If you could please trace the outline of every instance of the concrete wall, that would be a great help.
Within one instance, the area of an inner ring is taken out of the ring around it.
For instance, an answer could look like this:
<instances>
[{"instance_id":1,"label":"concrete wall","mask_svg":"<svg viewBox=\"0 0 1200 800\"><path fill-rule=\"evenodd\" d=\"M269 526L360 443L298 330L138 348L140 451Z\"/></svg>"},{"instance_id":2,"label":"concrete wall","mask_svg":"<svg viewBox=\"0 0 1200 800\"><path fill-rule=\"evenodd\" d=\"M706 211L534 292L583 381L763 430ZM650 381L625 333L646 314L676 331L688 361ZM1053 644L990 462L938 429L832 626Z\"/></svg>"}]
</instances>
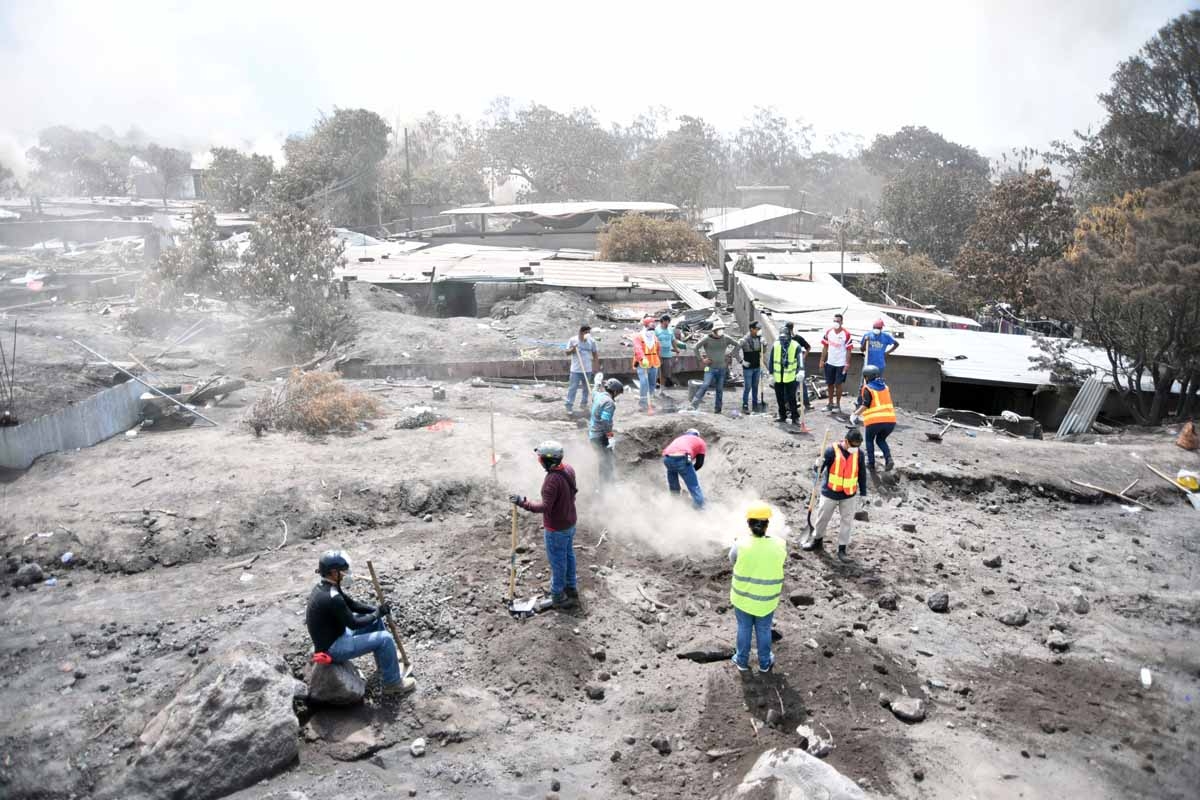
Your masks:
<instances>
[{"instance_id":1,"label":"concrete wall","mask_svg":"<svg viewBox=\"0 0 1200 800\"><path fill-rule=\"evenodd\" d=\"M107 389L88 399L54 413L45 415L13 427L0 427L0 467L15 469L26 469L38 458L48 453L91 446L132 427L140 420L140 395L149 390L139 382L132 381Z\"/></svg>"}]
</instances>

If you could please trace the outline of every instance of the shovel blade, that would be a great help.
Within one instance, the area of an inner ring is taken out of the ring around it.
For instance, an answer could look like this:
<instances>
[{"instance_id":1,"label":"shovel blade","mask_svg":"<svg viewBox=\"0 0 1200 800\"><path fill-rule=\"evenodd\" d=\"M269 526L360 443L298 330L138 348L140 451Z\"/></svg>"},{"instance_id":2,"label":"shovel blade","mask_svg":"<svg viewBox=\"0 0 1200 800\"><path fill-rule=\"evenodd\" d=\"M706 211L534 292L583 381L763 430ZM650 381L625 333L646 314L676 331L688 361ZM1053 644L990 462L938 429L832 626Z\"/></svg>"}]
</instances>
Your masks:
<instances>
[{"instance_id":1,"label":"shovel blade","mask_svg":"<svg viewBox=\"0 0 1200 800\"><path fill-rule=\"evenodd\" d=\"M1188 500L1191 504L1194 509L1200 510L1200 493L1188 493L1186 496Z\"/></svg>"}]
</instances>

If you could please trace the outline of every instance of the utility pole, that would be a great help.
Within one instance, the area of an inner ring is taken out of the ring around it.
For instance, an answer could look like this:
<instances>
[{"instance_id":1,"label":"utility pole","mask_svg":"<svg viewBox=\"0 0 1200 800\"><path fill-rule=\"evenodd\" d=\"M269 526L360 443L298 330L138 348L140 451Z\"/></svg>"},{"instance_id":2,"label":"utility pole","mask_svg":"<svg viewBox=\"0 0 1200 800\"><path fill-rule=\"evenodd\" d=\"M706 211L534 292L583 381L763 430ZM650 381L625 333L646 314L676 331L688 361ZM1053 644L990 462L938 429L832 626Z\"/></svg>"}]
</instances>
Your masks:
<instances>
[{"instance_id":1,"label":"utility pole","mask_svg":"<svg viewBox=\"0 0 1200 800\"><path fill-rule=\"evenodd\" d=\"M844 262L845 250L845 233L846 223L844 219L839 229L839 237L841 254L840 255L840 271L841 283L844 288L845 284Z\"/></svg>"},{"instance_id":2,"label":"utility pole","mask_svg":"<svg viewBox=\"0 0 1200 800\"><path fill-rule=\"evenodd\" d=\"M414 228L412 201L412 193L411 176L409 152L409 140L407 126L404 129L404 141L406 184L406 198L408 217L408 229L410 236Z\"/></svg>"}]
</instances>

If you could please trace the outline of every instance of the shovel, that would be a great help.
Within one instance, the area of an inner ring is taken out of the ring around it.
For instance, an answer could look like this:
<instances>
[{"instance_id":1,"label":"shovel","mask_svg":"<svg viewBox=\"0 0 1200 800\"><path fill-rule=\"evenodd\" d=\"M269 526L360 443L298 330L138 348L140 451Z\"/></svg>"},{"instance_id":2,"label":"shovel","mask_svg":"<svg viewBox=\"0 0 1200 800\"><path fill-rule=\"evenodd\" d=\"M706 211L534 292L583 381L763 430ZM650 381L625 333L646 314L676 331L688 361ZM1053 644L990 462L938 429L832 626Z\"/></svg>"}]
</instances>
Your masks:
<instances>
[{"instance_id":1,"label":"shovel","mask_svg":"<svg viewBox=\"0 0 1200 800\"><path fill-rule=\"evenodd\" d=\"M515 596L517 534L518 530L517 508L514 504L511 508L511 541L510 564L510 586L508 608L511 615L517 619L523 619L532 616L545 608L548 601L542 601L539 595L517 600Z\"/></svg>"},{"instance_id":2,"label":"shovel","mask_svg":"<svg viewBox=\"0 0 1200 800\"><path fill-rule=\"evenodd\" d=\"M953 422L948 422L942 429L940 432L925 432L925 435L928 440L936 442L941 442L945 434L953 424Z\"/></svg>"},{"instance_id":3,"label":"shovel","mask_svg":"<svg viewBox=\"0 0 1200 800\"><path fill-rule=\"evenodd\" d=\"M815 506L820 480L821 472L819 468L815 477L807 510L807 532L810 537L815 529L811 518L813 510ZM827 446L831 429L827 428L823 438L820 452L823 453Z\"/></svg>"},{"instance_id":4,"label":"shovel","mask_svg":"<svg viewBox=\"0 0 1200 800\"><path fill-rule=\"evenodd\" d=\"M400 655L403 668L402 679L411 676L413 668L405 650L391 614L385 618ZM371 561L366 561L378 602L381 605L385 603L383 592L375 570Z\"/></svg>"}]
</instances>

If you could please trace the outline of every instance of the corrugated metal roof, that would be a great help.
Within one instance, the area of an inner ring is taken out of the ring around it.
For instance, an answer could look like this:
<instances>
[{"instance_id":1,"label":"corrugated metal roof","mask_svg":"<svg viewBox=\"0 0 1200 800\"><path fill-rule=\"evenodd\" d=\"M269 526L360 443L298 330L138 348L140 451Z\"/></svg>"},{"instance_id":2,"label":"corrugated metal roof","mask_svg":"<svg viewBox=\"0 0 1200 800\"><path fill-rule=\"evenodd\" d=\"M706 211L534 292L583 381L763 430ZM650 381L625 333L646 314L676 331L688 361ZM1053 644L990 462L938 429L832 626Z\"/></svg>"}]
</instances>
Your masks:
<instances>
[{"instance_id":1,"label":"corrugated metal roof","mask_svg":"<svg viewBox=\"0 0 1200 800\"><path fill-rule=\"evenodd\" d=\"M950 329L904 326L898 355L913 355L939 358L942 362L943 378L953 381L1021 386L1048 385L1052 383L1050 370L1036 367L1029 359L1042 354L1035 338L1030 336ZM1071 349L1070 358L1078 367L1096 369L1102 374L1107 367L1107 358L1103 351L1086 344Z\"/></svg>"},{"instance_id":2,"label":"corrugated metal roof","mask_svg":"<svg viewBox=\"0 0 1200 800\"><path fill-rule=\"evenodd\" d=\"M818 273L812 281L788 281L774 280L738 273L736 277L762 307L771 311L773 320L792 321L799 332L822 332L831 325L834 313L843 313L845 326L856 338L870 330L875 320L882 318L888 327L899 327L899 322L865 303L830 276Z\"/></svg>"},{"instance_id":3,"label":"corrugated metal roof","mask_svg":"<svg viewBox=\"0 0 1200 800\"><path fill-rule=\"evenodd\" d=\"M696 310L713 309L715 305L714 301L705 298L684 283L673 279L667 279L667 283L680 299L684 302L692 309Z\"/></svg>"},{"instance_id":4,"label":"corrugated metal roof","mask_svg":"<svg viewBox=\"0 0 1200 800\"><path fill-rule=\"evenodd\" d=\"M525 217L561 217L608 212L620 213L627 212L656 214L680 212L677 205L660 202L618 201L586 201L580 202L540 203L473 207L463 207L440 212L446 216L469 215L501 215Z\"/></svg>"},{"instance_id":5,"label":"corrugated metal roof","mask_svg":"<svg viewBox=\"0 0 1200 800\"><path fill-rule=\"evenodd\" d=\"M709 236L716 236L722 233L761 223L796 215L803 214L816 216L815 213L771 204L760 204L744 209L730 212L709 218L703 221L710 226Z\"/></svg>"},{"instance_id":6,"label":"corrugated metal roof","mask_svg":"<svg viewBox=\"0 0 1200 800\"><path fill-rule=\"evenodd\" d=\"M1055 438L1060 439L1073 433L1085 433L1090 430L1109 392L1110 384L1105 380L1089 377L1080 388L1058 430Z\"/></svg>"},{"instance_id":7,"label":"corrugated metal roof","mask_svg":"<svg viewBox=\"0 0 1200 800\"><path fill-rule=\"evenodd\" d=\"M634 264L610 262L586 262L563 260L550 260L541 263L539 282L545 285L566 288L637 288L668 293L674 292L667 281L677 281L696 292L715 293L716 289L706 267L702 265L680 265Z\"/></svg>"},{"instance_id":8,"label":"corrugated metal roof","mask_svg":"<svg viewBox=\"0 0 1200 800\"><path fill-rule=\"evenodd\" d=\"M965 326L969 328L981 328L980 324L975 319L933 311L918 310L912 308L871 303L870 306L899 317L908 317Z\"/></svg>"}]
</instances>

